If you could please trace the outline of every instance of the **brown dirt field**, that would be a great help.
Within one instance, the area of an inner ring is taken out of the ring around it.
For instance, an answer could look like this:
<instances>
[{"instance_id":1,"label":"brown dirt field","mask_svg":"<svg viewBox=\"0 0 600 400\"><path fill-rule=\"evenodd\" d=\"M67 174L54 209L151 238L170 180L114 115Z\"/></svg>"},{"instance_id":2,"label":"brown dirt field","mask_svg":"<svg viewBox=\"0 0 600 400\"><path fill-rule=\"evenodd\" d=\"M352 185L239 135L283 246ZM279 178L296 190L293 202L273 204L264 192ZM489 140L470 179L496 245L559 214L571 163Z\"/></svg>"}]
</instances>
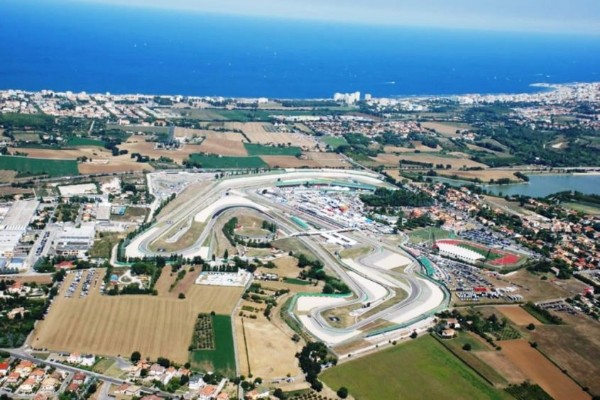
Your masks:
<instances>
[{"instance_id":1,"label":"brown dirt field","mask_svg":"<svg viewBox=\"0 0 600 400\"><path fill-rule=\"evenodd\" d=\"M598 361L600 357L600 324L585 316L579 315L572 316L560 312L559 316L565 321L565 325L546 325L536 324L536 329L532 333L532 339L538 343L541 350L571 375L583 386L588 386L593 394L600 394L600 365Z\"/></svg>"},{"instance_id":2,"label":"brown dirt field","mask_svg":"<svg viewBox=\"0 0 600 400\"><path fill-rule=\"evenodd\" d=\"M406 160L427 163L449 165L456 169L460 168L464 166L469 167L480 167L487 168L486 165L476 162L467 158L455 158L438 156L434 154L426 153L406 153L401 155L389 154L381 154L371 159L380 164L388 166L398 166L401 159L402 160Z\"/></svg>"},{"instance_id":3,"label":"brown dirt field","mask_svg":"<svg viewBox=\"0 0 600 400\"><path fill-rule=\"evenodd\" d=\"M489 275L488 280L493 284L500 286L505 286L508 284L514 285L520 288L520 293L524 296L526 301L531 301L535 302L545 300L567 297L571 295L569 292L557 286L549 280L541 280L541 275L535 275L525 270L521 270L513 274L509 274L508 276L499 276L497 279Z\"/></svg>"},{"instance_id":4,"label":"brown dirt field","mask_svg":"<svg viewBox=\"0 0 600 400\"><path fill-rule=\"evenodd\" d=\"M0 187L0 196L19 195L19 194L32 193L33 191L32 189L28 188L15 188L8 186L4 186L6 187Z\"/></svg>"},{"instance_id":5,"label":"brown dirt field","mask_svg":"<svg viewBox=\"0 0 600 400\"><path fill-rule=\"evenodd\" d=\"M143 137L133 136L126 142L119 146L120 149L129 151L129 156L133 153L138 153L157 160L161 156L169 158L180 164L189 157L190 154L202 152L199 145L188 144L177 150L155 149L155 142L146 142Z\"/></svg>"},{"instance_id":6,"label":"brown dirt field","mask_svg":"<svg viewBox=\"0 0 600 400\"><path fill-rule=\"evenodd\" d=\"M170 286L174 281L176 279L177 273L172 273L170 267L166 266L163 271L160 277L156 283L154 288L158 291L158 296L163 297L167 297L169 294L169 290Z\"/></svg>"},{"instance_id":7,"label":"brown dirt field","mask_svg":"<svg viewBox=\"0 0 600 400\"><path fill-rule=\"evenodd\" d=\"M34 148L9 148L11 152L17 151L27 153L29 157L35 158L56 159L73 160L79 157L86 156L94 160L99 159L107 159L112 158L112 153L105 149L97 147L82 147L75 149L64 149Z\"/></svg>"},{"instance_id":8,"label":"brown dirt field","mask_svg":"<svg viewBox=\"0 0 600 400\"><path fill-rule=\"evenodd\" d=\"M187 272L183 279L179 281L170 293L170 297L177 297L181 293L187 293L189 289L195 285L195 281L201 273L201 268L197 267L192 272L191 267L186 267Z\"/></svg>"},{"instance_id":9,"label":"brown dirt field","mask_svg":"<svg viewBox=\"0 0 600 400\"><path fill-rule=\"evenodd\" d=\"M291 143L296 146L299 146L306 149L311 149L316 147L316 142L311 136L301 133L277 132L275 127L273 124L260 122L249 122L245 123L237 122L226 122L224 125L226 129L241 130L244 134L252 143L267 144L286 144Z\"/></svg>"},{"instance_id":10,"label":"brown dirt field","mask_svg":"<svg viewBox=\"0 0 600 400\"><path fill-rule=\"evenodd\" d=\"M294 355L302 349L302 343L294 343L288 335L266 319L262 314L258 314L258 319L243 318L236 316L234 320L240 367L241 373L245 375L253 374L262 378L285 378L288 373L295 377L301 373ZM248 366L248 357L250 364L250 370ZM244 343L244 331L246 339Z\"/></svg>"},{"instance_id":11,"label":"brown dirt field","mask_svg":"<svg viewBox=\"0 0 600 400\"><path fill-rule=\"evenodd\" d=\"M277 272L281 277L285 276L286 277L296 277L301 270L298 266L298 260L294 257L286 255L278 258L272 262L277 266Z\"/></svg>"},{"instance_id":12,"label":"brown dirt field","mask_svg":"<svg viewBox=\"0 0 600 400\"><path fill-rule=\"evenodd\" d=\"M413 141L411 142L414 146L414 148L404 147L393 146L387 145L389 146L384 146L384 153L413 153L417 150L424 152L440 152L443 148L438 145L435 149L424 145L419 141Z\"/></svg>"},{"instance_id":13,"label":"brown dirt field","mask_svg":"<svg viewBox=\"0 0 600 400\"><path fill-rule=\"evenodd\" d=\"M528 378L539 385L551 396L556 400L588 400L592 397L583 391L578 385L535 349L531 347L527 341L521 339L502 341L502 351L510 361L518 367L524 374Z\"/></svg>"},{"instance_id":14,"label":"brown dirt field","mask_svg":"<svg viewBox=\"0 0 600 400\"><path fill-rule=\"evenodd\" d=\"M473 354L494 369L511 384L519 384L526 380L527 378L520 369L519 369L500 351L474 351Z\"/></svg>"},{"instance_id":15,"label":"brown dirt field","mask_svg":"<svg viewBox=\"0 0 600 400\"><path fill-rule=\"evenodd\" d=\"M7 275L0 277L0 280L11 280L17 282L23 283L23 284L27 283L50 284L52 283L52 274L48 274L44 275L25 276L13 275Z\"/></svg>"},{"instance_id":16,"label":"brown dirt field","mask_svg":"<svg viewBox=\"0 0 600 400\"><path fill-rule=\"evenodd\" d=\"M81 174L88 174L111 173L125 172L154 171L153 167L146 163L138 163L129 158L121 158L130 156L126 155L113 158L106 163L97 163L91 162L81 163L78 165L78 169Z\"/></svg>"},{"instance_id":17,"label":"brown dirt field","mask_svg":"<svg viewBox=\"0 0 600 400\"><path fill-rule=\"evenodd\" d=\"M347 168L351 166L350 164L339 155L335 153L313 152L306 152L305 155L307 159L317 162L320 167L339 168Z\"/></svg>"},{"instance_id":18,"label":"brown dirt field","mask_svg":"<svg viewBox=\"0 0 600 400\"><path fill-rule=\"evenodd\" d=\"M17 172L16 171L8 170L0 170L0 182L7 183L12 183L17 174Z\"/></svg>"},{"instance_id":19,"label":"brown dirt field","mask_svg":"<svg viewBox=\"0 0 600 400\"><path fill-rule=\"evenodd\" d=\"M472 129L470 125L464 123L452 122L424 122L420 125L425 128L434 129L438 133L444 136L451 137L457 137L456 130L467 130Z\"/></svg>"},{"instance_id":20,"label":"brown dirt field","mask_svg":"<svg viewBox=\"0 0 600 400\"><path fill-rule=\"evenodd\" d=\"M539 324L539 321L530 314L525 310L519 306L497 306L496 309L502 314L508 318L514 323L521 326L527 325L531 323L535 324Z\"/></svg>"},{"instance_id":21,"label":"brown dirt field","mask_svg":"<svg viewBox=\"0 0 600 400\"><path fill-rule=\"evenodd\" d=\"M94 288L86 298L66 298L62 295L75 275L70 274L52 306L48 317L37 325L29 343L36 348L47 348L59 351L74 351L113 356L127 356L134 351L140 351L144 357L155 359L162 355L179 363L187 362L189 345L197 313L214 311L221 314L230 314L242 293L242 288L215 287L194 285L188 289L184 300L159 296L103 296Z\"/></svg>"},{"instance_id":22,"label":"brown dirt field","mask_svg":"<svg viewBox=\"0 0 600 400\"><path fill-rule=\"evenodd\" d=\"M201 145L198 146L198 151L195 153L201 153L201 152L217 154L225 156L247 156L248 154L242 142L234 140L227 140L223 138L219 138L212 136L214 137L209 137L204 140Z\"/></svg>"}]
</instances>

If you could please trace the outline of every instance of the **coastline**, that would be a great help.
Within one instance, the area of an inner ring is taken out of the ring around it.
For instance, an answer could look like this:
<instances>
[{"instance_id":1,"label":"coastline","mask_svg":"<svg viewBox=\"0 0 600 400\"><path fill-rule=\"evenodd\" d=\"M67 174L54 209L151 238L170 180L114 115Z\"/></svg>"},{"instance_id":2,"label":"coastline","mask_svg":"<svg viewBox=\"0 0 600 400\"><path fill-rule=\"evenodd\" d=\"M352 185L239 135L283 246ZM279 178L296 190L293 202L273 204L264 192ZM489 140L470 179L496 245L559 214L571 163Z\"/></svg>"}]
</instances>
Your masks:
<instances>
[{"instance_id":1,"label":"coastline","mask_svg":"<svg viewBox=\"0 0 600 400\"><path fill-rule=\"evenodd\" d=\"M414 100L412 101L439 99L456 100L468 97L484 97L488 98L512 96L533 96L541 94L550 94L564 88L572 88L580 86L600 86L600 81L593 81L585 82L574 81L562 83L532 83L527 86L543 89L527 92L470 92L450 94L415 94L380 96L373 96L373 99L386 99L399 101L402 100ZM83 90L78 91L66 90L55 90L46 88L36 90L9 88L0 88L0 93L13 91L20 93L26 93L30 94L44 92L50 92L59 94L74 93L84 93L90 96L106 96L108 93L110 96L167 97L183 97L192 99L219 98L230 100L255 100L264 98L277 101L331 101L333 97L291 97L269 96L229 96L198 94L188 95L178 93L173 94L163 93L129 92L103 92L94 91L90 92ZM367 89L365 93L370 93Z\"/></svg>"}]
</instances>

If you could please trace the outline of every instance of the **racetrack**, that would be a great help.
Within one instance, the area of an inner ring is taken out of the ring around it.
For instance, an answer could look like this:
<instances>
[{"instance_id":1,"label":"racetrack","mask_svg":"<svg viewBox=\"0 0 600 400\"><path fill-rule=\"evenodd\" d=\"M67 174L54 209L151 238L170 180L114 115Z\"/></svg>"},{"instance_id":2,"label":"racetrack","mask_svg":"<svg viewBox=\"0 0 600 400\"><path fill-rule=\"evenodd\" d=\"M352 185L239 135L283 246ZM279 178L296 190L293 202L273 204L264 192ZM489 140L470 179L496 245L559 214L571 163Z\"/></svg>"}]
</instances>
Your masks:
<instances>
[{"instance_id":1,"label":"racetrack","mask_svg":"<svg viewBox=\"0 0 600 400\"><path fill-rule=\"evenodd\" d=\"M406 324L427 317L447 301L445 294L436 284L418 275L415 271L416 261L399 248L383 244L371 236L354 231L351 236L360 243L378 251L376 255L371 254L356 260L347 259L341 260L326 249L312 236L297 236L299 240L351 289L354 295L340 301L315 303L313 307L296 317L312 335L332 345L363 335L361 329L378 320L386 320L396 324ZM134 239L126 248L127 257L166 256L172 254L164 251L152 251L149 246L159 239L165 240L173 236L172 226L190 226L187 222L193 220L205 224L204 229L192 246L175 252L186 257L202 256L202 245L214 228L216 217L226 210L237 207L254 209L276 224L285 235L291 235L298 232L298 228L289 220L289 216L301 213L283 204L272 202L257 194L258 189L274 185L280 180L341 179L376 186L388 186L374 174L360 171L316 170L293 171L258 175L239 176L213 181L208 181L198 195L174 207L159 216L158 223ZM333 308L350 306L363 307L366 302L373 310L368 317L360 318L353 324L344 328L333 328L323 316L324 312ZM325 229L339 229L337 227L308 215L302 215L306 220ZM400 301L388 303L381 309L374 307L393 298L397 290L404 290L408 295Z\"/></svg>"}]
</instances>

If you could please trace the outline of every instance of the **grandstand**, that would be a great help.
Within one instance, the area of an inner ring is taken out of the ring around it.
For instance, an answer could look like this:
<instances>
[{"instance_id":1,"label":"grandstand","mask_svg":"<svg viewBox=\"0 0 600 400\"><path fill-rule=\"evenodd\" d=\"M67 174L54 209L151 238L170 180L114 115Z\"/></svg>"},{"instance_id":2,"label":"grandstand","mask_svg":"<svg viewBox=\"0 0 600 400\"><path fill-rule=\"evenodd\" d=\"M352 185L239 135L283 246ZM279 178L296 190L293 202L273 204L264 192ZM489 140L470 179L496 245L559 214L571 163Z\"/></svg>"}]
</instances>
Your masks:
<instances>
[{"instance_id":1,"label":"grandstand","mask_svg":"<svg viewBox=\"0 0 600 400\"><path fill-rule=\"evenodd\" d=\"M473 264L481 260L485 259L485 257L478 253L474 251L464 247L454 244L439 241L435 243L435 247L437 247L440 255L446 257Z\"/></svg>"}]
</instances>

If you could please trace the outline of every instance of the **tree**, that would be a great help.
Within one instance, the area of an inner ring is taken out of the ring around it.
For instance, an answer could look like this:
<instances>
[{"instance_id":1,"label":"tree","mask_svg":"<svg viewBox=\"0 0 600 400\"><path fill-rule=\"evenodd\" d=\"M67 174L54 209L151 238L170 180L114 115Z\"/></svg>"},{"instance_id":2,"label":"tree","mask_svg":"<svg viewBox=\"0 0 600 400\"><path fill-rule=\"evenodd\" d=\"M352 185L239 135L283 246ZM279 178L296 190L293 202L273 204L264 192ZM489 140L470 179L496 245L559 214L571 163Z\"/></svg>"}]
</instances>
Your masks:
<instances>
[{"instance_id":1,"label":"tree","mask_svg":"<svg viewBox=\"0 0 600 400\"><path fill-rule=\"evenodd\" d=\"M185 299L186 297L184 293L179 293L178 298L181 299Z\"/></svg>"},{"instance_id":2,"label":"tree","mask_svg":"<svg viewBox=\"0 0 600 400\"><path fill-rule=\"evenodd\" d=\"M285 399L285 395L282 389L280 388L276 388L272 395L281 400L283 400Z\"/></svg>"},{"instance_id":3,"label":"tree","mask_svg":"<svg viewBox=\"0 0 600 400\"><path fill-rule=\"evenodd\" d=\"M413 331L410 336L411 339L416 339L418 335L416 331Z\"/></svg>"},{"instance_id":4,"label":"tree","mask_svg":"<svg viewBox=\"0 0 600 400\"><path fill-rule=\"evenodd\" d=\"M529 323L531 324L527 325L527 329L531 331L535 330L535 325L533 323Z\"/></svg>"},{"instance_id":5,"label":"tree","mask_svg":"<svg viewBox=\"0 0 600 400\"><path fill-rule=\"evenodd\" d=\"M462 349L466 351L471 351L472 349L472 347L470 343L467 343L463 345Z\"/></svg>"},{"instance_id":6,"label":"tree","mask_svg":"<svg viewBox=\"0 0 600 400\"><path fill-rule=\"evenodd\" d=\"M348 389L345 387L340 387L337 392L338 397L342 398L343 399L347 398L348 394Z\"/></svg>"},{"instance_id":7,"label":"tree","mask_svg":"<svg viewBox=\"0 0 600 400\"><path fill-rule=\"evenodd\" d=\"M226 260L227 260L229 255L228 250L229 249L225 249L223 258Z\"/></svg>"},{"instance_id":8,"label":"tree","mask_svg":"<svg viewBox=\"0 0 600 400\"><path fill-rule=\"evenodd\" d=\"M141 357L141 355L139 351L134 351L131 355L131 357L130 358L133 363L136 363L140 361Z\"/></svg>"}]
</instances>

